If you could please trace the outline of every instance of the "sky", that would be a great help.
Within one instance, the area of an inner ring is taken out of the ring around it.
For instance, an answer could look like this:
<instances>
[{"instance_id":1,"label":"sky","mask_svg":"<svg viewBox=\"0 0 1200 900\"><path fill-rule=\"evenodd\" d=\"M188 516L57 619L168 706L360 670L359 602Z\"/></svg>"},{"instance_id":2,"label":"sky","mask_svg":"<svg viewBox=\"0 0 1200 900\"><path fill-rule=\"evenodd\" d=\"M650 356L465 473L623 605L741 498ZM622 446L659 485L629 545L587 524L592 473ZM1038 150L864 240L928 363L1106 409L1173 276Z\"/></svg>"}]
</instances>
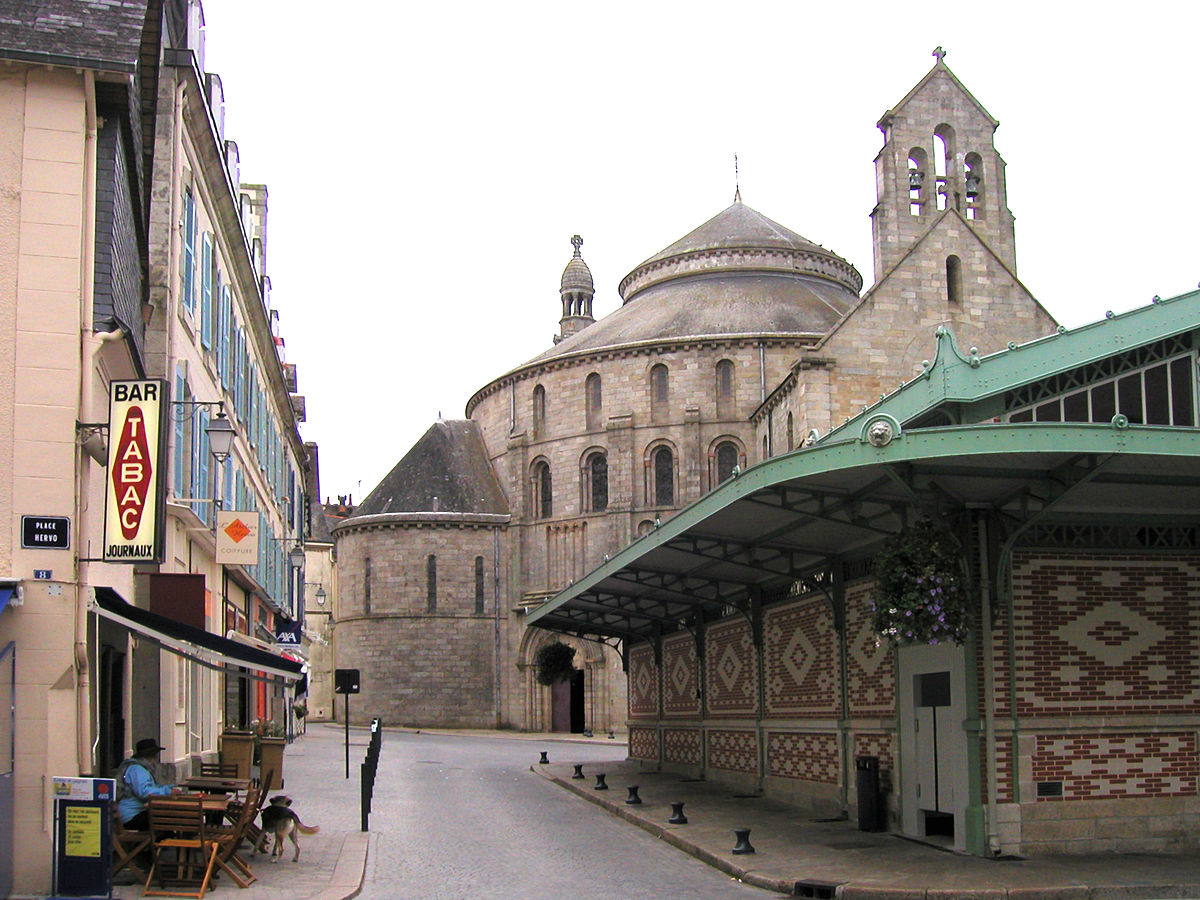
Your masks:
<instances>
[{"instance_id":1,"label":"sky","mask_svg":"<svg viewBox=\"0 0 1200 900\"><path fill-rule=\"evenodd\" d=\"M268 186L267 269L287 351L308 404L302 436L320 446L322 496L363 498L438 418L462 418L472 393L551 346L562 310L557 288L577 232L594 279L597 319L619 307L618 283L633 268L730 205L737 180L745 204L849 260L873 284L870 213L875 203L874 159L883 143L876 122L932 68L934 47L946 48L946 64L1000 124L994 141L1007 166L1008 205L1016 217L1017 275L1054 317L1070 328L1197 288L1200 277L1200 219L1195 171L1200 140L1194 48L1200 5L1179 2L950 4L757 2L374 2L334 5L279 0L204 0L207 70L222 77L228 138L238 143L242 181Z\"/></svg>"}]
</instances>

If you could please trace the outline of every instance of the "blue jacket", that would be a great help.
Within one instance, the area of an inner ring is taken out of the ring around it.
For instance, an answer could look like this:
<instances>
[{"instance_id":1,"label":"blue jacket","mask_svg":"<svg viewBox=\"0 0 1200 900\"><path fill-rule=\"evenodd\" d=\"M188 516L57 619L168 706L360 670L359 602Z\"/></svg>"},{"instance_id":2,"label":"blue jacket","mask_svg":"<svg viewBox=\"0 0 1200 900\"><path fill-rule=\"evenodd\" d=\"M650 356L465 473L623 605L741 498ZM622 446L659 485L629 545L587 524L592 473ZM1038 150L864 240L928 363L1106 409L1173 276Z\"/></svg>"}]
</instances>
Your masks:
<instances>
[{"instance_id":1,"label":"blue jacket","mask_svg":"<svg viewBox=\"0 0 1200 900\"><path fill-rule=\"evenodd\" d=\"M159 785L149 770L138 759L127 759L120 764L117 775L117 792L118 798L117 807L122 823L126 823L146 808L148 798L152 796L169 796L173 789L173 785Z\"/></svg>"}]
</instances>

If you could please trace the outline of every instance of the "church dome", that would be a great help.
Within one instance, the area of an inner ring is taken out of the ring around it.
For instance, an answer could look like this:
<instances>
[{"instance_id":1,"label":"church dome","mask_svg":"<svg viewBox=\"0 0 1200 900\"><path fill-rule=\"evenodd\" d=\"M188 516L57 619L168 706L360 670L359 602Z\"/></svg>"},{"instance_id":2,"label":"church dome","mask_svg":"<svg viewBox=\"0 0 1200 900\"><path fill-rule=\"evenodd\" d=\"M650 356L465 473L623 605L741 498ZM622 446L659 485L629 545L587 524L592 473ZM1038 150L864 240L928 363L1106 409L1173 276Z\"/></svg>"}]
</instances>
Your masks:
<instances>
[{"instance_id":1,"label":"church dome","mask_svg":"<svg viewBox=\"0 0 1200 900\"><path fill-rule=\"evenodd\" d=\"M588 266L580 256L576 255L568 263L562 275L560 291L585 291L592 292L594 289L592 275Z\"/></svg>"},{"instance_id":2,"label":"church dome","mask_svg":"<svg viewBox=\"0 0 1200 900\"><path fill-rule=\"evenodd\" d=\"M732 205L668 247L641 263L621 281L619 289L623 307L565 339L530 362L535 363L580 352L694 338L820 336L826 334L858 301L863 279L851 264L840 257L743 204L739 197ZM583 260L572 259L562 280L577 276L572 267ZM587 271L587 287L591 289L591 277L584 264L578 276Z\"/></svg>"}]
</instances>

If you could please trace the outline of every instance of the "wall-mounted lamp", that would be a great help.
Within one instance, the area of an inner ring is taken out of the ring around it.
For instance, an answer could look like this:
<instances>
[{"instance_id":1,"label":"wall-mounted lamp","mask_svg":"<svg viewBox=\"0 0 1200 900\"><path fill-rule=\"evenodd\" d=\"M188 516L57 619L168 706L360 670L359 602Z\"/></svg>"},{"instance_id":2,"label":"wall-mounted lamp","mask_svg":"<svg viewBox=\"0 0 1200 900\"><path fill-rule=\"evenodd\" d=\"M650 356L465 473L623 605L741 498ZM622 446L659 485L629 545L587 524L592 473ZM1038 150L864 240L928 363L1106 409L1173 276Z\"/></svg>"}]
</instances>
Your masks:
<instances>
[{"instance_id":1,"label":"wall-mounted lamp","mask_svg":"<svg viewBox=\"0 0 1200 900\"><path fill-rule=\"evenodd\" d=\"M290 551L288 555L289 562L293 569L300 570L304 568L305 562L305 552L299 541L294 548Z\"/></svg>"},{"instance_id":2,"label":"wall-mounted lamp","mask_svg":"<svg viewBox=\"0 0 1200 900\"><path fill-rule=\"evenodd\" d=\"M223 463L231 454L234 440L237 433L232 423L226 416L222 408L208 424L205 429L208 439L211 454L218 463Z\"/></svg>"},{"instance_id":3,"label":"wall-mounted lamp","mask_svg":"<svg viewBox=\"0 0 1200 900\"><path fill-rule=\"evenodd\" d=\"M324 606L327 599L327 594L322 584L313 585L310 583L306 583L306 587L315 586L317 589L314 595L316 601L319 606Z\"/></svg>"}]
</instances>

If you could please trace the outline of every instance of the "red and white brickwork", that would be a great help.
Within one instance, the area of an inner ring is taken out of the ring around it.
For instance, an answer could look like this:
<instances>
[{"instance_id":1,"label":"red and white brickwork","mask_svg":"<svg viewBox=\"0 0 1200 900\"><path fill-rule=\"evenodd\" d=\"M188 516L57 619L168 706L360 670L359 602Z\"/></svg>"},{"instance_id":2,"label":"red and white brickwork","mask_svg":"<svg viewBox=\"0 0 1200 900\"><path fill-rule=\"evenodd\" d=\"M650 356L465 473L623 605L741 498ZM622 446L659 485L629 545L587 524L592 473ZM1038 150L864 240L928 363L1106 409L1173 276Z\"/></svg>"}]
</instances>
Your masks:
<instances>
[{"instance_id":1,"label":"red and white brickwork","mask_svg":"<svg viewBox=\"0 0 1200 900\"><path fill-rule=\"evenodd\" d=\"M828 717L836 714L839 695L837 635L834 631L827 598L822 596L799 599L764 611L764 641L766 716L813 716Z\"/></svg>"},{"instance_id":2,"label":"red and white brickwork","mask_svg":"<svg viewBox=\"0 0 1200 900\"><path fill-rule=\"evenodd\" d=\"M758 758L756 733L752 731L722 730L716 730L707 732L708 750L708 763L711 768L754 774L758 773Z\"/></svg>"},{"instance_id":3,"label":"red and white brickwork","mask_svg":"<svg viewBox=\"0 0 1200 900\"><path fill-rule=\"evenodd\" d=\"M629 756L634 759L656 761L659 755L658 750L659 737L656 728L650 728L631 726L629 730Z\"/></svg>"},{"instance_id":4,"label":"red and white brickwork","mask_svg":"<svg viewBox=\"0 0 1200 900\"><path fill-rule=\"evenodd\" d=\"M682 632L664 639L662 643L663 678L663 713L665 717L698 716L700 711L698 692L698 659L694 641L690 633Z\"/></svg>"},{"instance_id":5,"label":"red and white brickwork","mask_svg":"<svg viewBox=\"0 0 1200 900\"><path fill-rule=\"evenodd\" d=\"M707 628L705 641L706 657L706 690L707 712L710 716L733 715L743 716L757 714L758 691L757 661L749 623L741 616L710 624Z\"/></svg>"},{"instance_id":6,"label":"red and white brickwork","mask_svg":"<svg viewBox=\"0 0 1200 900\"><path fill-rule=\"evenodd\" d=\"M879 763L880 782L885 792L890 791L895 781L896 757L896 738L894 733L880 733L860 732L853 735L853 757L866 756L878 757Z\"/></svg>"},{"instance_id":7,"label":"red and white brickwork","mask_svg":"<svg viewBox=\"0 0 1200 900\"><path fill-rule=\"evenodd\" d=\"M664 729L663 734L663 748L664 760L668 762L690 765L700 765L702 761L702 732L698 729Z\"/></svg>"},{"instance_id":8,"label":"red and white brickwork","mask_svg":"<svg viewBox=\"0 0 1200 900\"><path fill-rule=\"evenodd\" d=\"M872 627L869 599L874 585L873 581L861 581L846 588L847 688L850 716L875 715L895 715L895 698L894 659L890 644L879 640Z\"/></svg>"},{"instance_id":9,"label":"red and white brickwork","mask_svg":"<svg viewBox=\"0 0 1200 900\"><path fill-rule=\"evenodd\" d=\"M1194 796L1197 788L1197 748L1195 732L1109 735L1095 734L1040 735L1032 760L1034 780L1038 782L1061 781L1063 786L1062 798L1038 798L1039 801L1174 796Z\"/></svg>"},{"instance_id":10,"label":"red and white brickwork","mask_svg":"<svg viewBox=\"0 0 1200 900\"><path fill-rule=\"evenodd\" d=\"M1010 803L1015 802L1015 786L1013 778L1014 767L1013 741L1010 736L998 735L995 742L996 750L996 774L997 798L999 803Z\"/></svg>"},{"instance_id":11,"label":"red and white brickwork","mask_svg":"<svg viewBox=\"0 0 1200 900\"><path fill-rule=\"evenodd\" d=\"M653 648L650 644L644 643L630 648L628 677L629 689L629 713L631 718L648 717L656 717L658 710L658 671L655 665Z\"/></svg>"},{"instance_id":12,"label":"red and white brickwork","mask_svg":"<svg viewBox=\"0 0 1200 900\"><path fill-rule=\"evenodd\" d=\"M840 758L837 736L833 734L780 732L767 732L767 767L769 775L786 778L830 784L839 784L840 768Z\"/></svg>"}]
</instances>

